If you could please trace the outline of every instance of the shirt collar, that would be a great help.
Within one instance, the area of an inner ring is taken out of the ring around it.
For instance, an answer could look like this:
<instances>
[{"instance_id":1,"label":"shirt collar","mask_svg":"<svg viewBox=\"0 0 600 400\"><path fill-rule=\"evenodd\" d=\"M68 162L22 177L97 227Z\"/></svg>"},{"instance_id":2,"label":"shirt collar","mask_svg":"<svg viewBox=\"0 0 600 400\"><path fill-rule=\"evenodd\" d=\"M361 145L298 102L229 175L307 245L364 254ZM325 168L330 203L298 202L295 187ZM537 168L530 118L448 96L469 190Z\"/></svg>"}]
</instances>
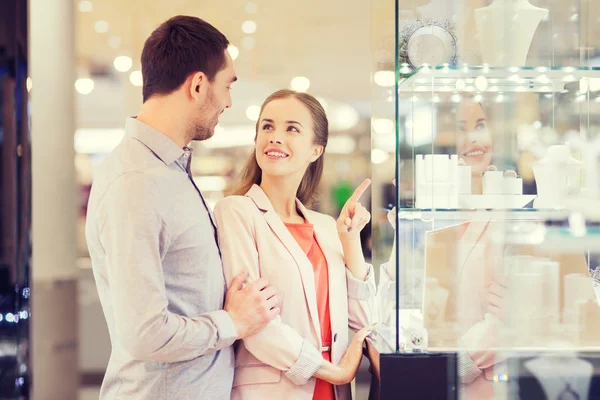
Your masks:
<instances>
[{"instance_id":1,"label":"shirt collar","mask_svg":"<svg viewBox=\"0 0 600 400\"><path fill-rule=\"evenodd\" d=\"M167 165L171 164L182 157L186 151L181 148L165 135L153 128L145 124L134 117L129 117L126 122L126 130L127 134L138 140L147 147L159 158Z\"/></svg>"}]
</instances>

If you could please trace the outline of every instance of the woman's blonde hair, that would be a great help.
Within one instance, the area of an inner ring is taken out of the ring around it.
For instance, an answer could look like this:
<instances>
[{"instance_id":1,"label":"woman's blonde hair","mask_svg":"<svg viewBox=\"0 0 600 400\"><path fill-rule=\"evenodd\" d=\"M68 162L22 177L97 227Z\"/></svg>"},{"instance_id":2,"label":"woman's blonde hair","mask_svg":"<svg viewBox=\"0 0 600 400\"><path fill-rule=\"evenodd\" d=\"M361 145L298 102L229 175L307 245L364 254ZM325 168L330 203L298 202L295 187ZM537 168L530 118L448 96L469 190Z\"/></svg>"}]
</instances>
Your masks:
<instances>
[{"instance_id":1,"label":"woman's blonde hair","mask_svg":"<svg viewBox=\"0 0 600 400\"><path fill-rule=\"evenodd\" d=\"M308 94L287 89L283 89L271 94L262 105L256 125L256 132L255 141L258 134L260 119L266 105L275 100L290 98L295 98L304 104L311 114L313 120L314 132L314 144L323 146L323 154L326 147L328 139L328 122L326 114L322 106L317 99ZM309 205L314 201L316 190L318 186L322 175L324 162L324 155L322 154L317 160L311 163L307 169L299 186L296 197L305 205ZM240 181L234 192L235 195L245 195L254 184L260 185L262 177L262 171L259 166L256 159L256 151L254 148L241 172Z\"/></svg>"}]
</instances>

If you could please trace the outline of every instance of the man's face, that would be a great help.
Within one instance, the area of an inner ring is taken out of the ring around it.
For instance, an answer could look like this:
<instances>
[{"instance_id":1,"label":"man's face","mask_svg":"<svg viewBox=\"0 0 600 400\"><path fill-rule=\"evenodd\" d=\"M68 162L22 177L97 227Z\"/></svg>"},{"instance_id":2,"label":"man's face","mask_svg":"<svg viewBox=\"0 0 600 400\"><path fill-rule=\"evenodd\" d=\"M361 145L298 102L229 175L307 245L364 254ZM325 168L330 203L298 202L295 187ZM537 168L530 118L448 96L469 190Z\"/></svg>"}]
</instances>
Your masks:
<instances>
[{"instance_id":1,"label":"man's face","mask_svg":"<svg viewBox=\"0 0 600 400\"><path fill-rule=\"evenodd\" d=\"M219 117L224 110L231 107L232 103L231 94L231 86L237 79L233 65L233 62L227 50L224 50L226 63L223 68L215 74L212 82L208 81L204 82L203 94L203 101L194 108L193 113L193 122L189 129L189 136L194 140L206 140L213 136L215 128L219 122Z\"/></svg>"}]
</instances>

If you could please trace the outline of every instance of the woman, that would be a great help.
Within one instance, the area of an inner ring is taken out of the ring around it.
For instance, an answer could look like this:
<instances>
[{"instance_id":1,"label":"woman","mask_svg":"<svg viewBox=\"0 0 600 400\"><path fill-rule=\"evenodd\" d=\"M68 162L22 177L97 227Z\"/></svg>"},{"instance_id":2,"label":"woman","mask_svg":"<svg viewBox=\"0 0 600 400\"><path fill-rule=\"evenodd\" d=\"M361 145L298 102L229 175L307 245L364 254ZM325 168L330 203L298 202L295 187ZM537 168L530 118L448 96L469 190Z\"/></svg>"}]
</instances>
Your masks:
<instances>
[{"instance_id":1,"label":"woman","mask_svg":"<svg viewBox=\"0 0 600 400\"><path fill-rule=\"evenodd\" d=\"M255 147L242 173L241 183L235 196L224 198L215 208L225 275L228 283L240 272L247 271L249 282L263 277L279 289L282 300L280 316L259 333L240 342L236 349L236 363L232 399L265 399L308 400L351 399L349 383L354 377L362 356L362 346L371 325L371 310L375 305L375 285L372 267L366 264L361 250L360 233L370 219L370 213L357 201L371 181L364 181L343 208L337 222L332 218L308 209L320 180L323 168L323 154L328 140L328 122L323 108L313 96L288 90L280 90L267 98L262 107L256 127ZM348 327L358 331L350 345L348 339Z\"/></svg>"},{"instance_id":2,"label":"woman","mask_svg":"<svg viewBox=\"0 0 600 400\"><path fill-rule=\"evenodd\" d=\"M490 132L487 127L486 115L481 104L468 99L464 99L459 103L457 112L459 117L457 125L457 129L456 144L458 157L462 159L467 166L471 166L472 178L472 194L482 194L483 174L491 164L492 156L492 137Z\"/></svg>"}]
</instances>

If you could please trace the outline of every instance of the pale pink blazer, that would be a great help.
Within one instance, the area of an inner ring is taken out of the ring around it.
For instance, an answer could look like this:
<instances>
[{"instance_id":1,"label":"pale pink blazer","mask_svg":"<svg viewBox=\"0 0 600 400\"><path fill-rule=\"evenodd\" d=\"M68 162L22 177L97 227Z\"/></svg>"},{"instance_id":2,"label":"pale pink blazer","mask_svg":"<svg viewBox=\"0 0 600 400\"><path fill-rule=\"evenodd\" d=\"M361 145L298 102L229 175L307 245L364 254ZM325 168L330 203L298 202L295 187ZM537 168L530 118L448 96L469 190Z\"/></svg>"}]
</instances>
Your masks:
<instances>
[{"instance_id":1,"label":"pale pink blazer","mask_svg":"<svg viewBox=\"0 0 600 400\"><path fill-rule=\"evenodd\" d=\"M505 227L502 222L492 221L470 221L462 238L458 243L458 285L457 320L463 332L459 342L465 352L459 355L459 371L464 385L462 398L466 400L483 400L497 398L503 398L507 388L504 382L497 378L506 375L505 358L493 349L502 346L500 334L501 322L494 316L487 313L487 288L491 281L500 275L503 261L502 256L504 233Z\"/></svg>"},{"instance_id":2,"label":"pale pink blazer","mask_svg":"<svg viewBox=\"0 0 600 400\"><path fill-rule=\"evenodd\" d=\"M312 400L316 379L312 377L322 363L320 325L318 318L313 268L308 258L274 210L268 198L259 186L254 185L245 196L231 196L220 201L215 209L225 276L229 286L234 276L244 270L249 272L249 282L263 276L282 293L283 298L280 315L260 332L237 343L232 400L255 400L274 399L297 400ZM347 348L349 341L348 327L356 330L371 325L376 305L375 297L376 287L371 265L365 281L355 279L345 267L341 244L339 240L335 221L332 217L309 210L297 201L298 208L309 223L313 224L317 240L327 260L328 265L330 310L333 341L331 348L332 362L339 363ZM351 398L350 384L336 387L336 398L345 400Z\"/></svg>"}]
</instances>

